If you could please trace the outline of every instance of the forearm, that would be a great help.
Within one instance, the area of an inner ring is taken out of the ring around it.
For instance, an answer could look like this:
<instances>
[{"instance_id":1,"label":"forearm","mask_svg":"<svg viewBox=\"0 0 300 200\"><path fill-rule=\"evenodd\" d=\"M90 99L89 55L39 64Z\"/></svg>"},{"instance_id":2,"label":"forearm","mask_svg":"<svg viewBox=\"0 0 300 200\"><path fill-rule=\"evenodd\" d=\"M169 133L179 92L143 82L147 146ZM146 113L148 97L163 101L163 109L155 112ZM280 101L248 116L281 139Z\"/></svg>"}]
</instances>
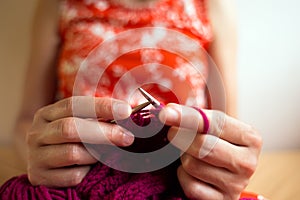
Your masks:
<instances>
[{"instance_id":1,"label":"forearm","mask_svg":"<svg viewBox=\"0 0 300 200\"><path fill-rule=\"evenodd\" d=\"M207 85L208 93L207 91L209 102L210 100L209 105L211 109L218 110L222 111L231 116L236 117L237 117L237 90L236 71L234 70L227 71L222 73L222 74L216 66L211 66L210 69L210 73L209 77L207 81Z\"/></svg>"},{"instance_id":2,"label":"forearm","mask_svg":"<svg viewBox=\"0 0 300 200\"><path fill-rule=\"evenodd\" d=\"M234 1L225 2L221 0L216 0L212 1L209 1L209 14L214 34L214 37L209 50L209 53L213 60L216 66L211 67L210 80L211 88L212 98L217 102L215 106L225 112L231 116L236 117L237 115L237 44L237 39L236 14Z\"/></svg>"},{"instance_id":3,"label":"forearm","mask_svg":"<svg viewBox=\"0 0 300 200\"><path fill-rule=\"evenodd\" d=\"M13 138L14 145L18 155L20 159L25 165L26 167L27 163L27 150L26 139L26 135L28 131L31 127L32 122L32 118L30 117L20 117L16 122L14 129Z\"/></svg>"},{"instance_id":4,"label":"forearm","mask_svg":"<svg viewBox=\"0 0 300 200\"><path fill-rule=\"evenodd\" d=\"M15 147L18 153L24 162L27 163L26 135L31 126L33 117L38 109L53 102L56 92L56 66L60 41L58 33L58 5L59 1L45 0L38 0L37 6L33 22L30 54L27 72L26 71L23 93L23 97L21 100L21 105L19 115L15 123L13 134Z\"/></svg>"}]
</instances>

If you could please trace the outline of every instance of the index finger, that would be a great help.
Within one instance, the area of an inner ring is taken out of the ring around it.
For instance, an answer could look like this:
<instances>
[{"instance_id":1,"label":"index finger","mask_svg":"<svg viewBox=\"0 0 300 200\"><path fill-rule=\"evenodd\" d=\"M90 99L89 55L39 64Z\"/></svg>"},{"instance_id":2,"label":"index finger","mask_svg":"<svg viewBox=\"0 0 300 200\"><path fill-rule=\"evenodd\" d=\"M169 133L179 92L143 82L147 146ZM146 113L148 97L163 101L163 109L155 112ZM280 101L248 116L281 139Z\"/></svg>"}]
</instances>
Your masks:
<instances>
[{"instance_id":1,"label":"index finger","mask_svg":"<svg viewBox=\"0 0 300 200\"><path fill-rule=\"evenodd\" d=\"M207 116L209 127L208 133L218 137L229 142L233 144L245 146L255 145L260 142L257 140L258 134L253 128L253 127L238 120L229 116L224 113L220 111L202 109L203 113ZM203 133L204 123L202 115L194 108L177 104L172 103L165 106L162 110L159 116L161 120L168 125L197 130L197 132Z\"/></svg>"},{"instance_id":2,"label":"index finger","mask_svg":"<svg viewBox=\"0 0 300 200\"><path fill-rule=\"evenodd\" d=\"M74 96L62 100L55 103L42 108L39 111L44 120L50 121L54 121L63 118L69 117L90 118L116 119L123 119L129 117L131 113L131 107L127 102L111 98L101 97L79 96Z\"/></svg>"}]
</instances>

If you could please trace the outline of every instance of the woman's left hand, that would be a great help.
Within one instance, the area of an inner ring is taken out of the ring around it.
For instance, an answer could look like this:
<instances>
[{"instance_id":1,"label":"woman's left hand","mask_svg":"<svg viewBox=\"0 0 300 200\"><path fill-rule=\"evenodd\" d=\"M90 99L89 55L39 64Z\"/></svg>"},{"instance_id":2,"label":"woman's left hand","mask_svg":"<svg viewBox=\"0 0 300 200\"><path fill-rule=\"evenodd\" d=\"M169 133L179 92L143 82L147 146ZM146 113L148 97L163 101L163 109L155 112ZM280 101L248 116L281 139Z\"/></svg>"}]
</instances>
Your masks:
<instances>
[{"instance_id":1,"label":"woman's left hand","mask_svg":"<svg viewBox=\"0 0 300 200\"><path fill-rule=\"evenodd\" d=\"M188 198L195 199L225 199L231 200L238 199L241 192L244 190L256 168L262 144L262 140L257 131L250 126L219 111L211 110L202 110L207 116L209 123L209 129L207 134L203 134L204 121L201 115L197 110L193 108L172 103L167 105L160 113L160 120L171 126L168 134L168 138L172 144L182 150L181 161L182 165L178 168L177 175L182 188Z\"/></svg>"}]
</instances>

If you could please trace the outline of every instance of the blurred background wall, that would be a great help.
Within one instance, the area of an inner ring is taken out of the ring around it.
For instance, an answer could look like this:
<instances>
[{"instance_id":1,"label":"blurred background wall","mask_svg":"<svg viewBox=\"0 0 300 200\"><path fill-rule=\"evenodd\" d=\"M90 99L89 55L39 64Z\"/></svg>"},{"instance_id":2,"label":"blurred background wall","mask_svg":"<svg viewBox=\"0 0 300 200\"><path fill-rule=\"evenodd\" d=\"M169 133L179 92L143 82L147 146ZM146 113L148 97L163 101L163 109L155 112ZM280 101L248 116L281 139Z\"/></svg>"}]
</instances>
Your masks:
<instances>
[{"instance_id":1,"label":"blurred background wall","mask_svg":"<svg viewBox=\"0 0 300 200\"><path fill-rule=\"evenodd\" d=\"M257 128L262 133L264 140L264 150L295 148L300 148L300 58L299 54L300 44L300 20L300 15L297 11L300 6L300 1L294 0L281 1L277 0L241 0L237 1L239 34L239 53L238 57L239 83L239 117ZM19 106L26 64L28 57L30 27L34 8L37 0L11 0L0 2L0 90L1 94L0 103L0 143L8 143L10 139L10 134Z\"/></svg>"},{"instance_id":2,"label":"blurred background wall","mask_svg":"<svg viewBox=\"0 0 300 200\"><path fill-rule=\"evenodd\" d=\"M28 0L24 1L20 0L2 0L0 3L0 95L1 93L0 102L0 143L8 143L12 128L20 103L19 99L22 95L22 86L24 79L24 75L26 68L26 63L28 59L29 41L30 35L29 33L35 5L38 0Z\"/></svg>"},{"instance_id":3,"label":"blurred background wall","mask_svg":"<svg viewBox=\"0 0 300 200\"><path fill-rule=\"evenodd\" d=\"M300 14L298 10L300 7L300 1L294 0L288 0L284 1L276 0L237 0L237 7L239 14L239 42L240 40L238 67L239 67L239 115L241 119L252 124L260 130L264 138L264 149L285 148L300 148L300 57L299 53L300 45Z\"/></svg>"}]
</instances>

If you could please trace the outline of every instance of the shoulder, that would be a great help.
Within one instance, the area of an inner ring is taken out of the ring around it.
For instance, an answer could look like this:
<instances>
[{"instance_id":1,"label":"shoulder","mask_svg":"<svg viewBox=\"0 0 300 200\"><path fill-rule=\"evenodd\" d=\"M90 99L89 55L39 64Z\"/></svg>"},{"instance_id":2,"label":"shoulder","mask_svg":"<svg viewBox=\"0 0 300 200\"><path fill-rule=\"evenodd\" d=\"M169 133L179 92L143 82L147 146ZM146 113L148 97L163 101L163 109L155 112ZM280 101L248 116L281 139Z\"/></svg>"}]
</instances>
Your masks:
<instances>
[{"instance_id":1,"label":"shoulder","mask_svg":"<svg viewBox=\"0 0 300 200\"><path fill-rule=\"evenodd\" d=\"M64 1L60 0L37 0L36 7L36 15L39 15L39 17L50 17L56 19L58 14L59 8L60 3Z\"/></svg>"},{"instance_id":2,"label":"shoulder","mask_svg":"<svg viewBox=\"0 0 300 200\"><path fill-rule=\"evenodd\" d=\"M40 8L48 8L49 10L58 8L58 5L63 2L65 1L63 0L37 0L36 2L38 10Z\"/></svg>"},{"instance_id":3,"label":"shoulder","mask_svg":"<svg viewBox=\"0 0 300 200\"><path fill-rule=\"evenodd\" d=\"M207 0L207 6L208 16L210 20L214 33L214 34L218 34L221 30L223 31L235 29L237 16L236 15L236 6L235 8L236 3L235 0Z\"/></svg>"},{"instance_id":4,"label":"shoulder","mask_svg":"<svg viewBox=\"0 0 300 200\"><path fill-rule=\"evenodd\" d=\"M53 34L51 35L57 34L59 18L59 7L61 0L37 0L36 8L34 17L33 22L33 35L36 31L39 35L41 32L46 35L51 34Z\"/></svg>"}]
</instances>

